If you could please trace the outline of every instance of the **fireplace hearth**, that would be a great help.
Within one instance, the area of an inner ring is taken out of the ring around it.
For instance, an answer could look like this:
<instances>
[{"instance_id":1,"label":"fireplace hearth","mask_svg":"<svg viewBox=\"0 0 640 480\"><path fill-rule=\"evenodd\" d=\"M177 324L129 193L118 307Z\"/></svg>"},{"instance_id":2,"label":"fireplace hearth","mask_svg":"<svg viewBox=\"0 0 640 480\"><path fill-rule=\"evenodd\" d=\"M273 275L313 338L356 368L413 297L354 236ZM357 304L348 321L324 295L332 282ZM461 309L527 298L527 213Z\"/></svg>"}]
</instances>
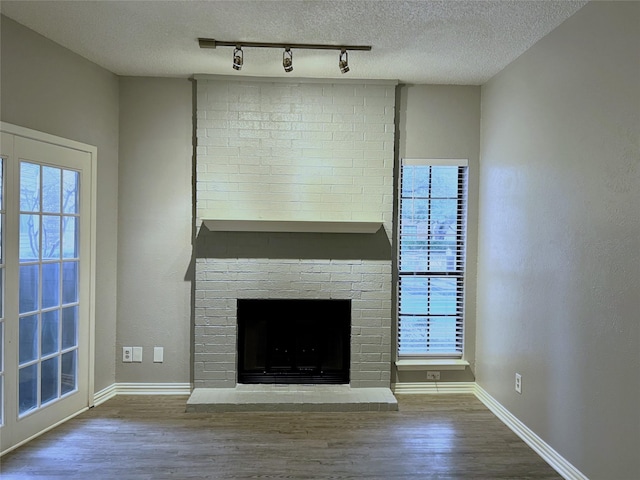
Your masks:
<instances>
[{"instance_id":1,"label":"fireplace hearth","mask_svg":"<svg viewBox=\"0 0 640 480\"><path fill-rule=\"evenodd\" d=\"M350 349L351 300L237 299L238 346L238 383L253 384L349 384Z\"/></svg>"}]
</instances>

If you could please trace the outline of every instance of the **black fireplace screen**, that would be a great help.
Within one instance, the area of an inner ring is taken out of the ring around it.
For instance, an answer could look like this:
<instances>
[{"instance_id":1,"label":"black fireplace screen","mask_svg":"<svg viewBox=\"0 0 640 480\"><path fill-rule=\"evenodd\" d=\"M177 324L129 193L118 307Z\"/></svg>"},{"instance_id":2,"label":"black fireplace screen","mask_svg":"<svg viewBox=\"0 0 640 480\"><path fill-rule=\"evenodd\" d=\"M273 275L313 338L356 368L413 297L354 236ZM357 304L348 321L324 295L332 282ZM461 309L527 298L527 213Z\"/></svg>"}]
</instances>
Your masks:
<instances>
[{"instance_id":1,"label":"black fireplace screen","mask_svg":"<svg viewBox=\"0 0 640 480\"><path fill-rule=\"evenodd\" d=\"M238 337L238 383L285 383L340 384L349 383L351 300L346 300L239 299L237 305Z\"/></svg>"}]
</instances>

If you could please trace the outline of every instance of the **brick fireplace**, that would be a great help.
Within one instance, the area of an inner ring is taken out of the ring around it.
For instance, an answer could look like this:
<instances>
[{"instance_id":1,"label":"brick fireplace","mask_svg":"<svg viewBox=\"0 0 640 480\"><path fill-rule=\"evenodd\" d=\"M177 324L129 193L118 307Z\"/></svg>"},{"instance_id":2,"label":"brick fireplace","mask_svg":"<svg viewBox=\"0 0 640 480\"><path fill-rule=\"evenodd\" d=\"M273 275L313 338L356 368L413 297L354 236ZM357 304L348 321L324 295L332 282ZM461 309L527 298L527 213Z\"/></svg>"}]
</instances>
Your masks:
<instances>
[{"instance_id":1,"label":"brick fireplace","mask_svg":"<svg viewBox=\"0 0 640 480\"><path fill-rule=\"evenodd\" d=\"M199 388L232 388L238 384L237 299L350 299L351 309L349 380L351 387L390 387L392 328L391 282L395 83L328 82L307 80L286 81L282 80L197 76L197 108L196 213L197 219L194 348L194 387ZM329 222L347 226L339 231L325 227ZM363 233L358 225L379 225ZM299 230L285 225L305 225ZM225 228L210 228L223 223Z\"/></svg>"}]
</instances>

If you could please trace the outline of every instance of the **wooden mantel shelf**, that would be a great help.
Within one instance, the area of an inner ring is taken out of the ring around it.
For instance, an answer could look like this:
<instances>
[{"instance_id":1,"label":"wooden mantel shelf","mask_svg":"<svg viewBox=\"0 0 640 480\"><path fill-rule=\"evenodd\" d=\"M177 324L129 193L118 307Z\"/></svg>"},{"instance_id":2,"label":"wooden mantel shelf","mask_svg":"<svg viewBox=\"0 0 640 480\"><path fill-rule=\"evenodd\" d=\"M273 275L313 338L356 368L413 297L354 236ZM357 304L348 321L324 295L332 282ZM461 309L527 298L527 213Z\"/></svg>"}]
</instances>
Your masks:
<instances>
[{"instance_id":1,"label":"wooden mantel shelf","mask_svg":"<svg viewBox=\"0 0 640 480\"><path fill-rule=\"evenodd\" d=\"M209 231L244 232L278 232L301 233L343 233L372 234L377 232L382 226L382 222L346 221L291 221L269 220L228 220L206 219L202 221Z\"/></svg>"}]
</instances>

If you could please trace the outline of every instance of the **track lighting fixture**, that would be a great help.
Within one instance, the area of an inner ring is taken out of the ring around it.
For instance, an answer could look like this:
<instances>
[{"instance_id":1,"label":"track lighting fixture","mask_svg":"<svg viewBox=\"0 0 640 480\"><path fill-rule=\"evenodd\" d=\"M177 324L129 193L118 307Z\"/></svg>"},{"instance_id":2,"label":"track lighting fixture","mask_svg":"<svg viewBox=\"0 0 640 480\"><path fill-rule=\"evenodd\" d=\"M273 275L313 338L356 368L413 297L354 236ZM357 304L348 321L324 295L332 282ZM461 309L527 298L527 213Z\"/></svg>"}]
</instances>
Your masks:
<instances>
[{"instance_id":1,"label":"track lighting fixture","mask_svg":"<svg viewBox=\"0 0 640 480\"><path fill-rule=\"evenodd\" d=\"M243 63L243 52L241 47L240 46L236 46L236 47L233 54L233 68L238 71L242 69Z\"/></svg>"},{"instance_id":2,"label":"track lighting fixture","mask_svg":"<svg viewBox=\"0 0 640 480\"><path fill-rule=\"evenodd\" d=\"M349 72L348 59L348 54L346 50L342 49L339 55L339 68L342 74Z\"/></svg>"},{"instance_id":3,"label":"track lighting fixture","mask_svg":"<svg viewBox=\"0 0 640 480\"><path fill-rule=\"evenodd\" d=\"M243 47L270 48L284 48L282 65L286 73L293 71L292 54L292 49L339 50L339 67L342 74L346 73L350 71L348 63L348 50L365 51L371 51L372 46L354 45L345 45L309 44L293 44L271 43L247 42L234 42L222 41L205 38L198 38L200 48L215 48L218 46L230 46L235 47L233 55L233 68L236 70L241 70L243 63Z\"/></svg>"},{"instance_id":4,"label":"track lighting fixture","mask_svg":"<svg viewBox=\"0 0 640 480\"><path fill-rule=\"evenodd\" d=\"M283 53L283 65L284 71L288 73L292 71L293 70L292 57L292 53L290 49L286 47Z\"/></svg>"}]
</instances>

